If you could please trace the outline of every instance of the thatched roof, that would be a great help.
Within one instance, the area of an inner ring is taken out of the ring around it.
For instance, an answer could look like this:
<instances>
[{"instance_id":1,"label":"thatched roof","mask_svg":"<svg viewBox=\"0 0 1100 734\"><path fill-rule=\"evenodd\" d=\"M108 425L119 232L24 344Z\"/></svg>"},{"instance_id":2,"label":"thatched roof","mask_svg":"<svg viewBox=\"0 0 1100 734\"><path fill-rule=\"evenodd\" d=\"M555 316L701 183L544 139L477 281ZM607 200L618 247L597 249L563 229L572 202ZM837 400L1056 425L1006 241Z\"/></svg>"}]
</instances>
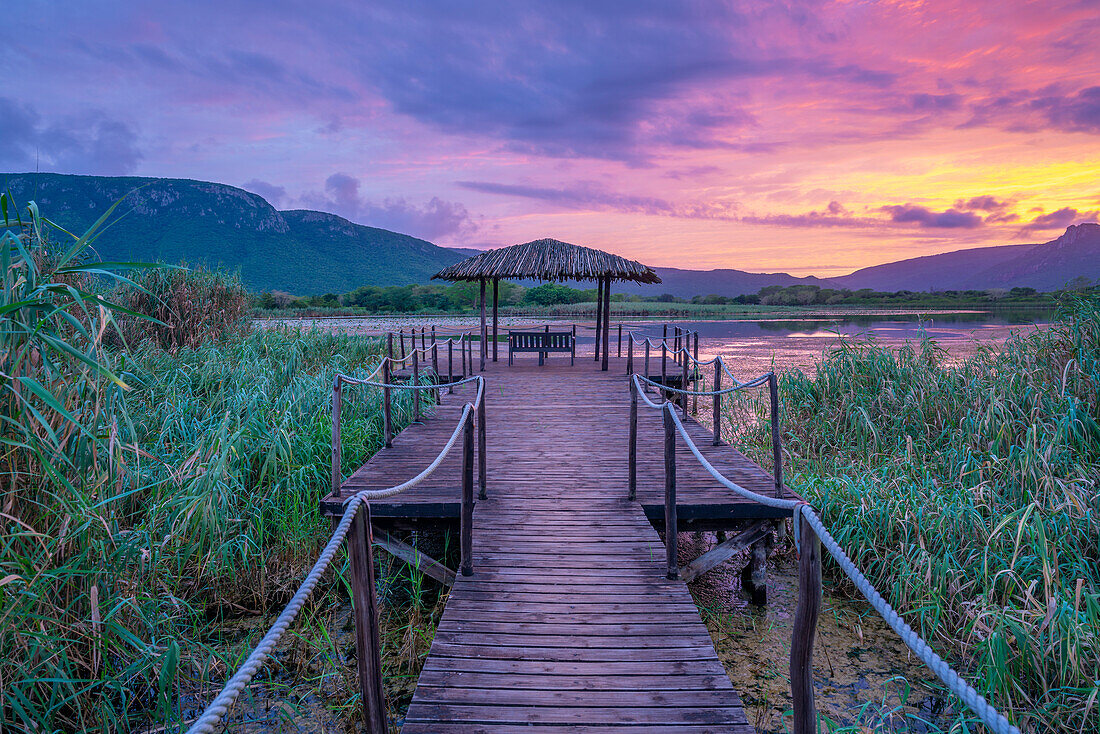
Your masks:
<instances>
[{"instance_id":1,"label":"thatched roof","mask_svg":"<svg viewBox=\"0 0 1100 734\"><path fill-rule=\"evenodd\" d=\"M453 281L474 281L484 278L534 279L547 281L586 280L609 277L613 280L646 283L661 283L660 279L652 269L638 262L613 254L552 239L540 239L525 243L487 251L452 265L435 274L431 278Z\"/></svg>"}]
</instances>

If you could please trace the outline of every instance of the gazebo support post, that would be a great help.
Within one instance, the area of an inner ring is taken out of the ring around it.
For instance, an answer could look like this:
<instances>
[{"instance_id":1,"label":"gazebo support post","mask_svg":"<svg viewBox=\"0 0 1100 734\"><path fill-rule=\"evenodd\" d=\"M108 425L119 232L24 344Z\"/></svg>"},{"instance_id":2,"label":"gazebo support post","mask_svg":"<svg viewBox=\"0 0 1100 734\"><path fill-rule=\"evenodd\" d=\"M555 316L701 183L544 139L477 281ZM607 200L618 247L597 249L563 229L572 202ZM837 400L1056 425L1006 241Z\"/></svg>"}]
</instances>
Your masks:
<instances>
[{"instance_id":1,"label":"gazebo support post","mask_svg":"<svg viewBox=\"0 0 1100 734\"><path fill-rule=\"evenodd\" d=\"M498 304L499 296L498 292L499 282L499 278L493 278L492 301L492 360L494 363L498 361L498 346L497 342L498 332Z\"/></svg>"},{"instance_id":2,"label":"gazebo support post","mask_svg":"<svg viewBox=\"0 0 1100 734\"><path fill-rule=\"evenodd\" d=\"M596 324L594 338L594 361L599 361L600 355L602 316L602 300L603 296L602 283L602 278L597 277L597 296L596 319Z\"/></svg>"},{"instance_id":3,"label":"gazebo support post","mask_svg":"<svg viewBox=\"0 0 1100 734\"><path fill-rule=\"evenodd\" d=\"M608 363L609 351L609 340L610 300L610 291L611 277L609 276L604 279L604 301L603 305L604 309L603 316L603 340L604 347L601 366L602 371L607 371L609 367Z\"/></svg>"},{"instance_id":4,"label":"gazebo support post","mask_svg":"<svg viewBox=\"0 0 1100 734\"><path fill-rule=\"evenodd\" d=\"M483 277L479 279L480 289L480 371L484 371L487 352L486 293L486 279Z\"/></svg>"}]
</instances>

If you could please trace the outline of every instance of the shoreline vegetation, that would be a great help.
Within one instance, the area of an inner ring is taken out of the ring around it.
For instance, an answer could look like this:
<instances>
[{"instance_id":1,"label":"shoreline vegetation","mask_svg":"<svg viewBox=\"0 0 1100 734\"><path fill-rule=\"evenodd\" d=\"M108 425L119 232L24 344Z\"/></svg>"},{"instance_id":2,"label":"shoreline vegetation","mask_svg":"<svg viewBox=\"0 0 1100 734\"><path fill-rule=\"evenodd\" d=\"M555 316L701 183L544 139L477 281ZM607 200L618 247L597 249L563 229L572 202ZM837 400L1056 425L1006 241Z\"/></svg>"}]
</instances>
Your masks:
<instances>
[{"instance_id":1,"label":"shoreline vegetation","mask_svg":"<svg viewBox=\"0 0 1100 734\"><path fill-rule=\"evenodd\" d=\"M613 317L722 318L756 315L822 313L831 315L850 314L940 313L1016 309L1052 310L1068 292L1100 296L1100 286L1081 283L1061 291L1041 293L1031 288L991 289L986 291L886 292L823 289L816 286L766 287L756 294L747 294L733 298L714 295L699 295L689 299L668 294L644 297L613 292L610 307ZM442 316L476 314L479 309L477 284L461 282L450 285L413 285L402 287L363 287L349 293L302 297L276 292L265 292L251 295L252 315L258 318L296 318L403 315ZM499 310L503 316L549 317L594 316L596 304L595 289L578 289L550 282L531 288L501 280L499 292Z\"/></svg>"},{"instance_id":2,"label":"shoreline vegetation","mask_svg":"<svg viewBox=\"0 0 1100 734\"><path fill-rule=\"evenodd\" d=\"M4 731L130 731L143 726L171 732L192 718L263 633L265 619L282 609L329 533L317 503L329 490L330 424L328 401L334 372L366 375L383 353L383 340L300 328L249 328L247 295L235 276L199 270L102 265L87 257L98 225L78 239L51 242L48 223L32 205L26 218L1 230L4 263L0 476L0 718ZM917 630L1027 733L1091 731L1098 723L1100 655L1100 297L1091 292L1063 295L1051 325L952 363L931 339L893 349L862 340L843 340L808 371L784 370L779 387L790 485L813 499L847 550ZM347 631L334 622L348 597L343 558L322 584L290 640L258 679L257 701L270 691L290 708L313 701L351 731L360 709ZM438 618L440 591L403 565L382 569L387 692L395 717L406 703ZM344 465L358 467L382 445L380 395L370 388L344 395ZM728 403L742 450L766 466L770 443L761 405ZM958 721L933 722L926 730L975 731L962 712ZM395 394L397 429L412 419L409 398ZM835 572L829 583L852 594Z\"/></svg>"}]
</instances>

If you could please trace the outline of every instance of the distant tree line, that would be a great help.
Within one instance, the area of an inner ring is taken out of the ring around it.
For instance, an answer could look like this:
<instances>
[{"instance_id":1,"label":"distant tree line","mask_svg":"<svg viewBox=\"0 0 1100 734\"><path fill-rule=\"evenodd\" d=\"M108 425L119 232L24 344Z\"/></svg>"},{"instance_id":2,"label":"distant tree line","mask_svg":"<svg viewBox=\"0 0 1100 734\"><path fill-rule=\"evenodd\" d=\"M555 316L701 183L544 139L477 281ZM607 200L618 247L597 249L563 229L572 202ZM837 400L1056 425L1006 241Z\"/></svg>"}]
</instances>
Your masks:
<instances>
[{"instance_id":1,"label":"distant tree line","mask_svg":"<svg viewBox=\"0 0 1100 734\"><path fill-rule=\"evenodd\" d=\"M884 292L865 288L857 290L826 288L810 285L776 286L763 287L758 293L735 296L701 295L688 299L668 294L645 296L613 293L612 302L688 303L706 305L849 306L893 306L914 307L972 305L1048 305L1054 302L1060 292L1042 293L1028 286L1006 289ZM253 294L253 308L265 311L289 310L344 309L374 313L462 313L478 309L479 283L459 282L450 285L364 286L344 294L329 293L311 296L295 296L280 290ZM556 283L546 283L530 289L506 280L499 283L499 303L503 308L541 307L596 302L596 289L578 289ZM1080 278L1065 289L1095 293L1100 292L1100 286Z\"/></svg>"}]
</instances>

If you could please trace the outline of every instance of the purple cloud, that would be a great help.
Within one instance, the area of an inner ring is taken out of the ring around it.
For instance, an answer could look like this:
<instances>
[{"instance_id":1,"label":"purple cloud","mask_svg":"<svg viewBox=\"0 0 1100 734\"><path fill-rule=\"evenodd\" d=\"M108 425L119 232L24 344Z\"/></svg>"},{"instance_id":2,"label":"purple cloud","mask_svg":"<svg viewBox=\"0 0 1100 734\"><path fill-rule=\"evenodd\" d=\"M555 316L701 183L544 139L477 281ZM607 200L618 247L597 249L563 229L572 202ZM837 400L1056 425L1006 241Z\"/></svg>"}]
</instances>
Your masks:
<instances>
[{"instance_id":1,"label":"purple cloud","mask_svg":"<svg viewBox=\"0 0 1100 734\"><path fill-rule=\"evenodd\" d=\"M657 197L617 194L594 182L583 182L567 188L558 188L471 181L457 181L456 185L473 191L532 199L548 202L566 209L581 210L609 210L620 212L698 219L715 219L736 220L736 205L708 202L691 202L679 205Z\"/></svg>"},{"instance_id":2,"label":"purple cloud","mask_svg":"<svg viewBox=\"0 0 1100 734\"><path fill-rule=\"evenodd\" d=\"M326 179L324 193L308 193L300 198L301 203L307 207L333 212L350 220L367 225L409 234L431 241L446 238L466 237L477 231L478 226L465 207L460 203L445 201L435 196L422 206L411 204L403 198L387 198L377 202L366 199L360 193L361 183L359 179L344 173L334 173Z\"/></svg>"},{"instance_id":3,"label":"purple cloud","mask_svg":"<svg viewBox=\"0 0 1100 734\"><path fill-rule=\"evenodd\" d=\"M28 170L37 169L67 173L92 173L106 175L120 175L133 172L143 156L136 143L136 134L127 124L97 111L88 112L82 117L70 116L44 124L41 116L32 106L6 98L0 98L0 167L9 170Z\"/></svg>"},{"instance_id":4,"label":"purple cloud","mask_svg":"<svg viewBox=\"0 0 1100 734\"><path fill-rule=\"evenodd\" d=\"M1038 230L1054 230L1063 229L1071 225L1097 219L1100 215L1100 211L1081 211L1071 207L1065 207L1058 210L1037 216L1027 223L1023 231L1028 232Z\"/></svg>"},{"instance_id":5,"label":"purple cloud","mask_svg":"<svg viewBox=\"0 0 1100 734\"><path fill-rule=\"evenodd\" d=\"M279 186L257 179L252 179L242 185L245 190L258 194L274 207L279 210L290 200L285 187Z\"/></svg>"},{"instance_id":6,"label":"purple cloud","mask_svg":"<svg viewBox=\"0 0 1100 734\"><path fill-rule=\"evenodd\" d=\"M920 206L907 204L881 207L881 210L889 214L893 222L902 224L913 223L925 228L942 228L946 229L961 228L974 228L982 225L982 218L972 212L965 212L954 208L941 212L936 212Z\"/></svg>"}]
</instances>

